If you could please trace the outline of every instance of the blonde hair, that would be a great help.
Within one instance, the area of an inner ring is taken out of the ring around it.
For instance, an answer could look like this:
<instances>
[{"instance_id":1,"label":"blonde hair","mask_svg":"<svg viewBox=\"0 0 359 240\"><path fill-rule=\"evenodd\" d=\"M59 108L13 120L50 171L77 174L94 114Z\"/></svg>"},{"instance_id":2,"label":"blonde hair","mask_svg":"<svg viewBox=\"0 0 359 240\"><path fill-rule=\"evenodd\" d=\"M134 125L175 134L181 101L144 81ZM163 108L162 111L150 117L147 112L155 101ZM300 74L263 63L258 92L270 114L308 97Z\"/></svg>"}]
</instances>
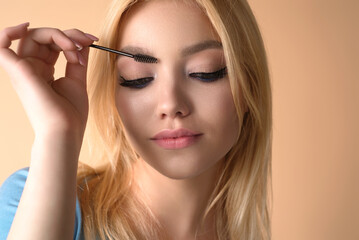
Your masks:
<instances>
[{"instance_id":1,"label":"blonde hair","mask_svg":"<svg viewBox=\"0 0 359 240\"><path fill-rule=\"evenodd\" d=\"M272 121L272 102L270 81L264 45L254 16L247 2L243 0L195 0L197 4L208 17L221 40L225 55L232 93L239 119L243 119L237 142L226 156L224 166L205 213L204 218L212 208L215 212L215 220L218 239L270 240L271 236L270 225L271 175ZM98 51L94 56L94 63L89 86L90 102L89 126L91 130L93 156L100 159L104 165L95 169L81 164L78 175L79 195L83 219L83 227L86 239L91 239L97 236L103 239L162 239L164 230L144 202L134 196L131 191L131 182L134 164L138 156L125 138L124 128L115 106L115 56ZM100 44L116 49L118 41L118 29L121 16L134 4L139 1L133 0L114 0L102 31Z\"/></svg>"}]
</instances>

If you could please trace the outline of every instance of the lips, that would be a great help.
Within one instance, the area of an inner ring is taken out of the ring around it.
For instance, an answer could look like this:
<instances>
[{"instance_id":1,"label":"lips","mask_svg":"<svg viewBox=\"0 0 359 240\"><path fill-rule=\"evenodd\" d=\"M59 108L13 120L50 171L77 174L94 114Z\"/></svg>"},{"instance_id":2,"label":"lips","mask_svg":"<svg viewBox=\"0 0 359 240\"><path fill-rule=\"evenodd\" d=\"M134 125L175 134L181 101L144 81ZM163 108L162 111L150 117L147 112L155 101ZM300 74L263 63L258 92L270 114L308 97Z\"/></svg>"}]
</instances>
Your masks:
<instances>
[{"instance_id":1,"label":"lips","mask_svg":"<svg viewBox=\"0 0 359 240\"><path fill-rule=\"evenodd\" d=\"M196 132L186 129L183 128L179 129L171 130L167 129L162 131L157 134L153 137L149 139L153 141L161 147L167 149L179 149L183 148L188 147L196 142L203 134L201 133Z\"/></svg>"}]
</instances>

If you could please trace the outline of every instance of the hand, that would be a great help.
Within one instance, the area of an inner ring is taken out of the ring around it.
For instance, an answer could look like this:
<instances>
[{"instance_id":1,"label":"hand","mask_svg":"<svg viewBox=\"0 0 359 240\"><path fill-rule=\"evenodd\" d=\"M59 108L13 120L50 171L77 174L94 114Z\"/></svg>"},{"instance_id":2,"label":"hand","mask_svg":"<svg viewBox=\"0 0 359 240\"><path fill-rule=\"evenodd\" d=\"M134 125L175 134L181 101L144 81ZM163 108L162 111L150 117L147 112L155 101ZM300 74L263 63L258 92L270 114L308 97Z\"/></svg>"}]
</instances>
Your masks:
<instances>
[{"instance_id":1,"label":"hand","mask_svg":"<svg viewBox=\"0 0 359 240\"><path fill-rule=\"evenodd\" d=\"M5 29L0 32L0 64L10 75L12 84L18 94L28 116L36 135L43 134L65 132L70 132L83 134L86 125L88 113L88 97L86 89L86 75L89 49L88 46L97 38L89 34L84 33L76 29L61 31L57 29L49 28L44 28L28 29L29 24L25 23L14 27L10 27ZM65 76L55 80L54 76L55 64L61 51L63 52L67 61ZM20 39L17 54L10 48L12 41Z\"/></svg>"}]
</instances>

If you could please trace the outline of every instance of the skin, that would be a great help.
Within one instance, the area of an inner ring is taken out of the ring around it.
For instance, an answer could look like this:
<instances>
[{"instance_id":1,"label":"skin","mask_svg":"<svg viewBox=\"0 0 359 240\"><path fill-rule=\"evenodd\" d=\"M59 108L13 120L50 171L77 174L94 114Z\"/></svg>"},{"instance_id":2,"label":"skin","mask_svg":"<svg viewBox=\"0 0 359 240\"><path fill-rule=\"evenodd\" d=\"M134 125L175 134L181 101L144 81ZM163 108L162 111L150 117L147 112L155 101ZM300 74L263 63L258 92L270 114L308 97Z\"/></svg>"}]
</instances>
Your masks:
<instances>
[{"instance_id":1,"label":"skin","mask_svg":"<svg viewBox=\"0 0 359 240\"><path fill-rule=\"evenodd\" d=\"M118 86L116 90L118 110L125 124L127 137L141 156L135 168L135 185L140 189L138 197L148 198L148 203L163 225L170 239L194 239L197 231L198 239L211 239L215 237L213 215L209 214L202 229L198 232L198 225L216 180L216 176L224 156L234 144L238 131L238 121L233 102L227 76L211 83L205 83L189 77L190 72L213 72L225 66L223 51L219 48L206 49L186 56L180 53L186 47L208 40L219 40L207 19L196 7L184 5L180 1L150 1L145 5L134 7L119 29L121 34L119 49L129 45L148 48L160 62L155 65L136 63L129 59L120 58L117 63L119 73L128 78L154 76L155 80L144 89L131 89ZM86 88L86 76L89 46L97 38L76 29L63 31L51 28L39 28L29 29L27 23L18 26L6 28L0 32L0 64L10 75L12 84L22 103L35 133L28 178L9 234L8 239L72 239L74 230L77 164L87 120L88 108L88 98ZM198 141L186 148L173 150L164 150L148 139L163 129L175 129L181 127L202 133ZM62 52L66 56L67 63L65 76L55 80L53 75L58 56ZM20 40L19 49L15 52L10 47L11 41Z\"/></svg>"},{"instance_id":2,"label":"skin","mask_svg":"<svg viewBox=\"0 0 359 240\"><path fill-rule=\"evenodd\" d=\"M0 33L0 64L10 75L12 84L22 103L35 133L35 138L32 148L30 168L27 180L24 189L8 238L9 239L71 239L73 235L76 192L76 179L78 159L87 118L88 104L86 86L86 79L88 48L95 38L76 29L62 31L58 29L46 28L28 29L29 23L4 29ZM65 76L53 82L54 67L60 52L64 53L67 60L66 72ZM16 53L10 48L11 42L20 38L19 47Z\"/></svg>"},{"instance_id":3,"label":"skin","mask_svg":"<svg viewBox=\"0 0 359 240\"><path fill-rule=\"evenodd\" d=\"M183 51L191 46L208 41L220 41L207 18L198 7L174 1L151 1L134 6L126 15L119 30L121 36L117 47L135 53L145 53L160 59L158 64L138 63L129 58L121 57L117 60L118 75L128 79L154 77L153 81L144 88L134 89L118 85L116 91L116 102L119 114L124 124L127 138L140 156L135 169L136 173L135 181L140 189L139 197L147 199L152 210L164 226L171 239L194 239L200 220L216 181L216 175L225 155L236 142L238 135L238 119L231 92L229 81L227 76L212 82L204 82L189 75L194 72L214 72L226 66L222 47L212 46L184 55ZM165 149L150 139L163 130L185 128L203 135L194 143L181 149ZM206 221L203 229L198 232L200 239L211 239L215 236L214 222L211 214Z\"/></svg>"}]
</instances>

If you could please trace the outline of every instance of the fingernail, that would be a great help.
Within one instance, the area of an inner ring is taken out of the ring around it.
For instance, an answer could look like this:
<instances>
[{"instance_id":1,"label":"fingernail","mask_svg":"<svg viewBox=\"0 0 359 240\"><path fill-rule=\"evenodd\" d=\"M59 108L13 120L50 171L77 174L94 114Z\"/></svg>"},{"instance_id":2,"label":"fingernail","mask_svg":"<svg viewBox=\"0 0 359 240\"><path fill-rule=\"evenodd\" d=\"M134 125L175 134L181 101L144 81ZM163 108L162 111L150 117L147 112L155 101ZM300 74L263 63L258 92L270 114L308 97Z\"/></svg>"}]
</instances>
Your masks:
<instances>
[{"instance_id":1,"label":"fingernail","mask_svg":"<svg viewBox=\"0 0 359 240\"><path fill-rule=\"evenodd\" d=\"M98 41L100 39L96 37L95 36L88 33L85 33L85 35L89 38L94 41Z\"/></svg>"},{"instance_id":2,"label":"fingernail","mask_svg":"<svg viewBox=\"0 0 359 240\"><path fill-rule=\"evenodd\" d=\"M16 27L27 27L31 24L28 22L26 22L24 23L20 24Z\"/></svg>"},{"instance_id":3,"label":"fingernail","mask_svg":"<svg viewBox=\"0 0 359 240\"><path fill-rule=\"evenodd\" d=\"M77 52L77 54L80 65L85 66L86 65L85 60L81 53L79 52Z\"/></svg>"},{"instance_id":4,"label":"fingernail","mask_svg":"<svg viewBox=\"0 0 359 240\"><path fill-rule=\"evenodd\" d=\"M77 42L73 40L72 40L74 43L78 51L81 51L83 48L83 46Z\"/></svg>"}]
</instances>

